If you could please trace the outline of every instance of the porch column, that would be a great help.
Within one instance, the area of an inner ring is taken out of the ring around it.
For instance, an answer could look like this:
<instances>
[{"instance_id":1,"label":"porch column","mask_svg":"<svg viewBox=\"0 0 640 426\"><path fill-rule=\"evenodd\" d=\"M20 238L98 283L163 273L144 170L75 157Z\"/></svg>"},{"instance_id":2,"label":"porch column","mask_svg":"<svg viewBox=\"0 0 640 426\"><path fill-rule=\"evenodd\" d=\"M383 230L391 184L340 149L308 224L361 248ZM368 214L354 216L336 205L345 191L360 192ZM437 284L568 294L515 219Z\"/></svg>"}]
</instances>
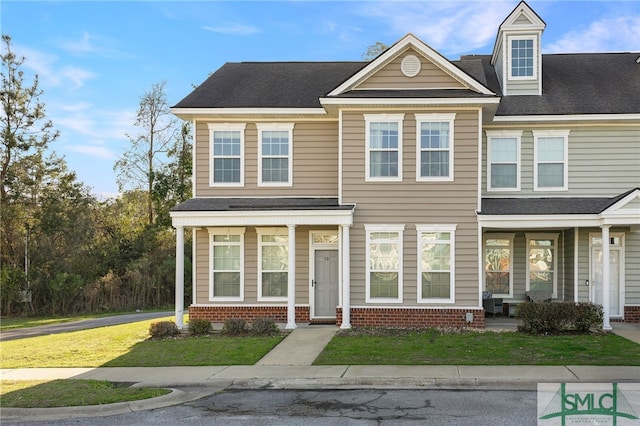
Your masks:
<instances>
[{"instance_id":1,"label":"porch column","mask_svg":"<svg viewBox=\"0 0 640 426\"><path fill-rule=\"evenodd\" d=\"M350 316L350 240L350 227L346 225L341 226L342 233L341 237L342 275L342 322L340 328L343 329L351 329Z\"/></svg>"},{"instance_id":2,"label":"porch column","mask_svg":"<svg viewBox=\"0 0 640 426\"><path fill-rule=\"evenodd\" d=\"M180 330L184 327L183 319L184 309L184 226L176 226L176 268L175 291L175 323Z\"/></svg>"},{"instance_id":3,"label":"porch column","mask_svg":"<svg viewBox=\"0 0 640 426\"><path fill-rule=\"evenodd\" d=\"M295 277L296 273L295 262L296 245L295 244L295 225L287 225L288 229L288 293L287 304L287 323L285 328L291 330L297 327L295 320Z\"/></svg>"},{"instance_id":4,"label":"porch column","mask_svg":"<svg viewBox=\"0 0 640 426\"><path fill-rule=\"evenodd\" d=\"M601 226L602 232L602 290L603 292L602 297L603 311L604 315L603 322L603 330L611 330L612 328L610 324L610 249L610 240L609 231L610 225Z\"/></svg>"}]
</instances>

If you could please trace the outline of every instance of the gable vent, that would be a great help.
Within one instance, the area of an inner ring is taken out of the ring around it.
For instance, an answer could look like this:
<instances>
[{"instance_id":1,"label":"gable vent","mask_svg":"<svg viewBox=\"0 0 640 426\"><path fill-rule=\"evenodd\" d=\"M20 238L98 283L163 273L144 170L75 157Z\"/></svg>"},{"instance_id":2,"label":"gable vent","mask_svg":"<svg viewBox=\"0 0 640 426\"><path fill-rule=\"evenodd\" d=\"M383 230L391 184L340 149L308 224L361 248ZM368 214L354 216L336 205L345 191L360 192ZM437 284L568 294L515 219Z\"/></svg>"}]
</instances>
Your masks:
<instances>
[{"instance_id":1,"label":"gable vent","mask_svg":"<svg viewBox=\"0 0 640 426\"><path fill-rule=\"evenodd\" d=\"M403 58L401 65L401 70L403 74L407 77L414 77L420 72L421 68L421 63L418 57L414 55L408 55Z\"/></svg>"}]
</instances>

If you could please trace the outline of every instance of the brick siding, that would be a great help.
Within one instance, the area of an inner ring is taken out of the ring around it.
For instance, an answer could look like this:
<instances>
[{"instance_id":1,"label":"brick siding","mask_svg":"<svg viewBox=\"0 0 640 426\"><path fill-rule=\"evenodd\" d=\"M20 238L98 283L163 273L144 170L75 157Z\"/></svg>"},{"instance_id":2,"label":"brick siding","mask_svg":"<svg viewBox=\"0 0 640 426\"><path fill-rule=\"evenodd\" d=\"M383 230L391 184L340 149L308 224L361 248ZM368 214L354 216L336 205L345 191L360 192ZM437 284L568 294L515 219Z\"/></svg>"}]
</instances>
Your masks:
<instances>
[{"instance_id":1,"label":"brick siding","mask_svg":"<svg viewBox=\"0 0 640 426\"><path fill-rule=\"evenodd\" d=\"M189 306L189 319L206 319L213 323L224 323L225 320L234 318L243 319L249 323L258 318L268 318L272 319L277 323L287 323L287 306ZM310 322L310 316L309 307L300 307L296 306L296 322Z\"/></svg>"},{"instance_id":2,"label":"brick siding","mask_svg":"<svg viewBox=\"0 0 640 426\"><path fill-rule=\"evenodd\" d=\"M373 307L369 308L351 308L351 325L354 327L414 327L418 328L439 327L460 327L485 328L484 309L478 309L441 308L433 309L407 308L380 308ZM337 325L342 324L342 308L337 308ZM475 318L469 325L466 321L466 313L472 312Z\"/></svg>"},{"instance_id":3,"label":"brick siding","mask_svg":"<svg viewBox=\"0 0 640 426\"><path fill-rule=\"evenodd\" d=\"M625 322L634 323L640 323L640 306L624 306L624 320Z\"/></svg>"}]
</instances>

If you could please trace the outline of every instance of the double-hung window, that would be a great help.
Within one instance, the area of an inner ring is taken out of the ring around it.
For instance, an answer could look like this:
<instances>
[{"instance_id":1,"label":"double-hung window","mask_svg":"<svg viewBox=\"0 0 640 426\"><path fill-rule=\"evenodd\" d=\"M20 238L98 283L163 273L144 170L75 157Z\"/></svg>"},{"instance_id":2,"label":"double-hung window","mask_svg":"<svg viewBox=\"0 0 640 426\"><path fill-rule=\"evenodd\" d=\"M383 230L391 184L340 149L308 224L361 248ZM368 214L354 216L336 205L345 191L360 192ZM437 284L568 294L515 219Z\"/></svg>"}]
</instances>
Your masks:
<instances>
[{"instance_id":1,"label":"double-hung window","mask_svg":"<svg viewBox=\"0 0 640 426\"><path fill-rule=\"evenodd\" d=\"M367 268L366 283L366 302L371 303L402 303L402 279L403 235L404 225L365 225L367 250L366 257Z\"/></svg>"},{"instance_id":2,"label":"double-hung window","mask_svg":"<svg viewBox=\"0 0 640 426\"><path fill-rule=\"evenodd\" d=\"M292 186L293 160L293 130L294 124L286 123L276 123L274 124L257 124L258 134L259 159L258 166L258 185L263 186Z\"/></svg>"},{"instance_id":3,"label":"double-hung window","mask_svg":"<svg viewBox=\"0 0 640 426\"><path fill-rule=\"evenodd\" d=\"M493 293L493 297L512 297L513 293L513 246L514 234L484 234L485 276L484 289Z\"/></svg>"},{"instance_id":4,"label":"double-hung window","mask_svg":"<svg viewBox=\"0 0 640 426\"><path fill-rule=\"evenodd\" d=\"M543 191L560 191L568 189L568 130L549 130L545 131L533 131L534 139L534 190Z\"/></svg>"},{"instance_id":5,"label":"double-hung window","mask_svg":"<svg viewBox=\"0 0 640 426\"><path fill-rule=\"evenodd\" d=\"M366 163L365 165L366 181L402 181L402 129L404 114L365 114Z\"/></svg>"},{"instance_id":6,"label":"double-hung window","mask_svg":"<svg viewBox=\"0 0 640 426\"><path fill-rule=\"evenodd\" d=\"M454 168L454 125L455 113L442 113L438 114L415 114L417 126L416 130L417 138L417 151L416 155L417 163L416 168L418 181L452 181Z\"/></svg>"},{"instance_id":7,"label":"double-hung window","mask_svg":"<svg viewBox=\"0 0 640 426\"><path fill-rule=\"evenodd\" d=\"M537 59L536 61L537 42L535 36L516 36L508 38L509 52L509 78L514 79L533 79L537 78Z\"/></svg>"},{"instance_id":8,"label":"double-hung window","mask_svg":"<svg viewBox=\"0 0 640 426\"><path fill-rule=\"evenodd\" d=\"M209 228L210 248L210 300L217 301L242 301L244 297L244 228Z\"/></svg>"},{"instance_id":9,"label":"double-hung window","mask_svg":"<svg viewBox=\"0 0 640 426\"><path fill-rule=\"evenodd\" d=\"M553 298L557 298L557 252L558 234L526 234L527 244L527 271L526 290L546 293L551 295Z\"/></svg>"},{"instance_id":10,"label":"double-hung window","mask_svg":"<svg viewBox=\"0 0 640 426\"><path fill-rule=\"evenodd\" d=\"M288 228L258 228L258 257L259 261L258 280L258 300L281 301L286 301L288 292L288 272L289 268L288 261L289 257L288 234Z\"/></svg>"},{"instance_id":11,"label":"double-hung window","mask_svg":"<svg viewBox=\"0 0 640 426\"><path fill-rule=\"evenodd\" d=\"M520 152L522 131L487 131L487 162L488 166L487 175L487 187L489 191L516 191L520 190Z\"/></svg>"},{"instance_id":12,"label":"double-hung window","mask_svg":"<svg viewBox=\"0 0 640 426\"><path fill-rule=\"evenodd\" d=\"M432 303L453 303L455 299L455 291L454 287L455 279L455 233L456 225L416 225L418 236L418 252L419 256L418 263L418 302Z\"/></svg>"},{"instance_id":13,"label":"double-hung window","mask_svg":"<svg viewBox=\"0 0 640 426\"><path fill-rule=\"evenodd\" d=\"M228 123L224 124L213 123L209 123L211 160L210 161L210 186L243 186L244 182L244 134L245 124Z\"/></svg>"}]
</instances>

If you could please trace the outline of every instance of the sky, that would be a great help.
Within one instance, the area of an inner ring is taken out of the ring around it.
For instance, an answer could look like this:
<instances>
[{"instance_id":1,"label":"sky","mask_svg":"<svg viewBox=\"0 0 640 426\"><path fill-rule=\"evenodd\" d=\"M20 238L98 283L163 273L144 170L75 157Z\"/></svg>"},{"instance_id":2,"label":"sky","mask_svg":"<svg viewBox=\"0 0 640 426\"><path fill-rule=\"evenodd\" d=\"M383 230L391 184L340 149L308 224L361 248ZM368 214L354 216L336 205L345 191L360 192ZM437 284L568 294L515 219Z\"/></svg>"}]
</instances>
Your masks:
<instances>
[{"instance_id":1,"label":"sky","mask_svg":"<svg viewBox=\"0 0 640 426\"><path fill-rule=\"evenodd\" d=\"M255 61L360 61L367 47L379 41L391 45L408 33L412 33L449 59L457 59L464 54L491 54L498 27L519 1L273 1L64 1L0 0L0 30L11 37L14 52L24 57L25 82L31 83L34 73L38 75L47 116L61 135L49 148L65 158L70 169L101 199L117 195L118 189L113 164L128 149L129 141L125 134L136 135L139 131L133 124L141 96L155 83L166 82L165 91L170 105L174 105L226 62ZM640 0L622 1L531 1L529 4L547 24L542 40L543 53L622 52L640 52Z\"/></svg>"}]
</instances>

